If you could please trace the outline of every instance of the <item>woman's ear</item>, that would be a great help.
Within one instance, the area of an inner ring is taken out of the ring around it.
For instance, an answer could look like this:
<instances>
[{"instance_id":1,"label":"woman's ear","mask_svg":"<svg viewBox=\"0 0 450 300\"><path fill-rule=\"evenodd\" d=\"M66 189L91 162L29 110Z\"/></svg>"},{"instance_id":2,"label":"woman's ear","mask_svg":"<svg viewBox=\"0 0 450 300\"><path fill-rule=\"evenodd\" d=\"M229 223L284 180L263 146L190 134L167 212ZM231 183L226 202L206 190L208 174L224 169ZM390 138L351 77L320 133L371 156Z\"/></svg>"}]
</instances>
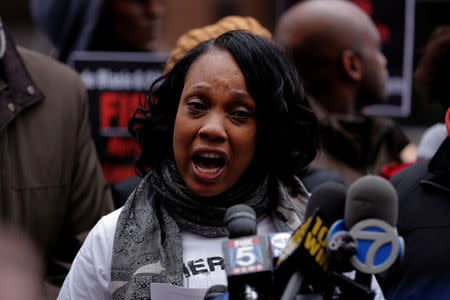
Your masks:
<instances>
[{"instance_id":1,"label":"woman's ear","mask_svg":"<svg viewBox=\"0 0 450 300\"><path fill-rule=\"evenodd\" d=\"M363 65L360 56L354 51L349 49L345 49L341 54L341 61L344 73L351 79L355 81L360 81L363 75Z\"/></svg>"}]
</instances>

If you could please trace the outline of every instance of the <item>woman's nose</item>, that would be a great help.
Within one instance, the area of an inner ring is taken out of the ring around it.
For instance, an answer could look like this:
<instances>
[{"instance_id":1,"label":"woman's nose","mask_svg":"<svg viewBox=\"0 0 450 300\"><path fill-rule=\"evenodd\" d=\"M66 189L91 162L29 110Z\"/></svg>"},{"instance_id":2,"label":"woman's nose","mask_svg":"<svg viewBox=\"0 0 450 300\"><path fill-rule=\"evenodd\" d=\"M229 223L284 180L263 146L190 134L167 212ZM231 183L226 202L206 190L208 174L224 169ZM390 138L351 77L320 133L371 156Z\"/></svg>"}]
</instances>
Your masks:
<instances>
[{"instance_id":1,"label":"woman's nose","mask_svg":"<svg viewBox=\"0 0 450 300\"><path fill-rule=\"evenodd\" d=\"M223 119L220 115L216 114L214 114L206 118L199 131L199 133L200 137L205 138L211 141L217 141L221 142L226 140L227 137Z\"/></svg>"}]
</instances>

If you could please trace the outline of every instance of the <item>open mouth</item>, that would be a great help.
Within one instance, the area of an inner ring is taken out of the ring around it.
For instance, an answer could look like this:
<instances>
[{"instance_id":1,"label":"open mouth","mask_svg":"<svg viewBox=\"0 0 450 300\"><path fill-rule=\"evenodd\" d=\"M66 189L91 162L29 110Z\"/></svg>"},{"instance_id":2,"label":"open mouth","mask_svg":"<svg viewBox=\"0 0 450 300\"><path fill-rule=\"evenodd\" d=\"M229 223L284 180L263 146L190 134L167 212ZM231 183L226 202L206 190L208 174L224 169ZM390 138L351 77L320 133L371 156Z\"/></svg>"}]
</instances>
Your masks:
<instances>
[{"instance_id":1,"label":"open mouth","mask_svg":"<svg viewBox=\"0 0 450 300\"><path fill-rule=\"evenodd\" d=\"M193 156L193 162L198 171L199 171L205 174L215 174L219 172L225 164L225 158L221 155L213 153L198 153Z\"/></svg>"}]
</instances>

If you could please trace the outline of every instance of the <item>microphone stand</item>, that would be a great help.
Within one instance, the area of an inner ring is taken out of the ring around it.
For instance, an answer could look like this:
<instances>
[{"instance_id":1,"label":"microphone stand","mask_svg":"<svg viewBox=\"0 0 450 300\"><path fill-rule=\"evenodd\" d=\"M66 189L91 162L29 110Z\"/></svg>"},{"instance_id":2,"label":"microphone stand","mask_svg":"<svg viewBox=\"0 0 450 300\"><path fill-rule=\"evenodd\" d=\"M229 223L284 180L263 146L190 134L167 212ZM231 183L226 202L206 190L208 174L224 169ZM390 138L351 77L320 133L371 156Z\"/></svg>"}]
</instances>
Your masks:
<instances>
[{"instance_id":1,"label":"microphone stand","mask_svg":"<svg viewBox=\"0 0 450 300\"><path fill-rule=\"evenodd\" d=\"M292 299L299 300L324 300L324 299L323 295L319 294L304 294L298 293L301 291L302 285L304 281L304 277L302 273L300 272L294 272L287 284L282 296L280 300L294 300Z\"/></svg>"},{"instance_id":2,"label":"microphone stand","mask_svg":"<svg viewBox=\"0 0 450 300\"><path fill-rule=\"evenodd\" d=\"M368 287L355 281L354 281L347 277L333 270L331 273L333 281L335 287L338 287L339 293L337 299L354 300L373 300L375 296L375 292Z\"/></svg>"},{"instance_id":3,"label":"microphone stand","mask_svg":"<svg viewBox=\"0 0 450 300\"><path fill-rule=\"evenodd\" d=\"M259 298L258 292L252 287L250 285L246 284L245 283L244 288L245 286L242 299L247 300L258 300Z\"/></svg>"}]
</instances>

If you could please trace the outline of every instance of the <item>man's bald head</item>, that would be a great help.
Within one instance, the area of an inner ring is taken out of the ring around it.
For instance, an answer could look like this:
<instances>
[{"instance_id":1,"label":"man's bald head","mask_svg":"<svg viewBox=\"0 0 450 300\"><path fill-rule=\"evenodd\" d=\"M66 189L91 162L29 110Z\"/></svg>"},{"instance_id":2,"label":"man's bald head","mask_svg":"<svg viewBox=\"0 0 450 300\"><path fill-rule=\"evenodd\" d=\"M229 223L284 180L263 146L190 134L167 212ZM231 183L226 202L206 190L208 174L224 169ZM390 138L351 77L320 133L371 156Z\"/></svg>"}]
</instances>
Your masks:
<instances>
[{"instance_id":1,"label":"man's bald head","mask_svg":"<svg viewBox=\"0 0 450 300\"><path fill-rule=\"evenodd\" d=\"M306 0L292 7L281 16L275 31L275 40L291 52L298 70L304 81L307 91L315 97L324 89L347 82L357 84L364 80L363 73L352 73L352 63L361 63L363 71L368 72L370 65L365 65L364 48L371 47L379 51L379 37L375 26L369 17L357 6L349 1L339 0ZM344 56L353 54L361 58L343 61ZM384 91L384 81L381 87L376 87Z\"/></svg>"},{"instance_id":2,"label":"man's bald head","mask_svg":"<svg viewBox=\"0 0 450 300\"><path fill-rule=\"evenodd\" d=\"M281 17L276 30L276 35L279 40L288 46L293 48L302 47L308 47L305 42L310 41L316 44L316 46L327 46L330 50L334 50L336 46L340 48L358 47L358 37L367 33L367 29L376 29L370 19L362 10L352 3L348 1L336 0L308 0L299 3L291 8Z\"/></svg>"}]
</instances>

